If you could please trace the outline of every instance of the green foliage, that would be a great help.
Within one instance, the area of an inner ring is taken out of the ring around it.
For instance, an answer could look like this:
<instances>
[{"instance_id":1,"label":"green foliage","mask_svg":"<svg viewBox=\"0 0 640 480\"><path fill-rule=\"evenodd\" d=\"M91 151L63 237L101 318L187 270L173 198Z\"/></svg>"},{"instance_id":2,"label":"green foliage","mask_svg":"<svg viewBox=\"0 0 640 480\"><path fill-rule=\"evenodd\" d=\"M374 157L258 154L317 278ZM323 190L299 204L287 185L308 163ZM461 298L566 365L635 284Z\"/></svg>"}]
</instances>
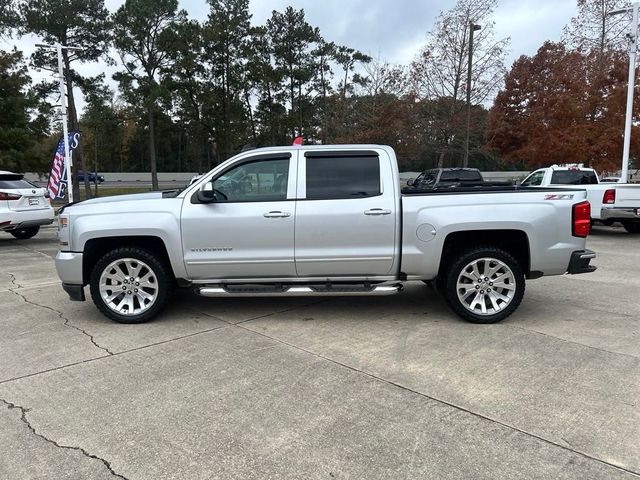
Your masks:
<instances>
[{"instance_id":1,"label":"green foliage","mask_svg":"<svg viewBox=\"0 0 640 480\"><path fill-rule=\"evenodd\" d=\"M45 137L46 122L44 122L39 110L41 106L37 96L28 89L31 81L26 68L21 52L14 50L10 52L0 51L0 110L2 114L0 118L0 169L13 170L20 172L27 171L36 171L41 172L46 169L47 159L39 142Z\"/></svg>"}]
</instances>

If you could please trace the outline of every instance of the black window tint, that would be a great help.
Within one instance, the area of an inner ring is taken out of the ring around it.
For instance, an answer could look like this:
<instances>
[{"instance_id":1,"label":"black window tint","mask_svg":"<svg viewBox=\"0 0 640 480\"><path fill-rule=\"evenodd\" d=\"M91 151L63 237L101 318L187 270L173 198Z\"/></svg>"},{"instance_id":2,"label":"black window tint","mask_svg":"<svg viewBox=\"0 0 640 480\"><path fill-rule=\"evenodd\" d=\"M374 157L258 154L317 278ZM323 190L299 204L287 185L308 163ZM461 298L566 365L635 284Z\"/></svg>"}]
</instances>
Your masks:
<instances>
[{"instance_id":1,"label":"black window tint","mask_svg":"<svg viewBox=\"0 0 640 480\"><path fill-rule=\"evenodd\" d=\"M482 177L478 171L468 170L454 170L452 171L443 171L441 176L440 181L452 181L456 182L469 181L482 181Z\"/></svg>"},{"instance_id":2,"label":"black window tint","mask_svg":"<svg viewBox=\"0 0 640 480\"><path fill-rule=\"evenodd\" d=\"M561 170L559 171L554 171L552 175L551 184L576 185L582 185L597 184L598 182L594 171L567 170Z\"/></svg>"},{"instance_id":3,"label":"black window tint","mask_svg":"<svg viewBox=\"0 0 640 480\"><path fill-rule=\"evenodd\" d=\"M21 180L0 180L0 189L28 189L39 188L25 180L19 179Z\"/></svg>"},{"instance_id":4,"label":"black window tint","mask_svg":"<svg viewBox=\"0 0 640 480\"><path fill-rule=\"evenodd\" d=\"M317 157L307 158L306 165L306 184L307 190L306 199L334 199L357 198L376 196L381 194L380 183L380 170L378 156L372 157L333 157L327 158Z\"/></svg>"}]
</instances>

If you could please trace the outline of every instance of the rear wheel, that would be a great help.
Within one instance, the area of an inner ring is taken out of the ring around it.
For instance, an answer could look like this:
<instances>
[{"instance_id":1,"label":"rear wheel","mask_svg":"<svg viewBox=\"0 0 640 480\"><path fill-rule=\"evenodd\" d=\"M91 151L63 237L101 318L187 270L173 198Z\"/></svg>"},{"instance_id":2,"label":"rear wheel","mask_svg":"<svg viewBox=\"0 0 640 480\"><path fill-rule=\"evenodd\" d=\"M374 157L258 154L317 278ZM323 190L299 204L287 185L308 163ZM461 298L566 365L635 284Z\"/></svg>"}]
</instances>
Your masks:
<instances>
[{"instance_id":1,"label":"rear wheel","mask_svg":"<svg viewBox=\"0 0 640 480\"><path fill-rule=\"evenodd\" d=\"M525 279L523 271L517 260L506 251L491 247L483 247L464 252L450 265L446 272L446 280L445 297L450 307L465 320L475 323L496 323L507 317L515 311L521 302L524 294L525 286Z\"/></svg>"},{"instance_id":2,"label":"rear wheel","mask_svg":"<svg viewBox=\"0 0 640 480\"><path fill-rule=\"evenodd\" d=\"M18 239L22 239L22 240L31 238L39 232L40 228L39 226L35 226L31 227L27 227L15 229L10 231L9 233Z\"/></svg>"},{"instance_id":3,"label":"rear wheel","mask_svg":"<svg viewBox=\"0 0 640 480\"><path fill-rule=\"evenodd\" d=\"M640 221L626 221L622 223L622 224L626 231L633 234L637 234L640 233Z\"/></svg>"},{"instance_id":4,"label":"rear wheel","mask_svg":"<svg viewBox=\"0 0 640 480\"><path fill-rule=\"evenodd\" d=\"M132 247L123 247L111 251L104 255L96 264L91 272L90 285L92 299L99 310L107 317L117 322L130 324L146 322L156 316L166 305L169 299L173 283L165 264L152 253L144 249Z\"/></svg>"}]
</instances>

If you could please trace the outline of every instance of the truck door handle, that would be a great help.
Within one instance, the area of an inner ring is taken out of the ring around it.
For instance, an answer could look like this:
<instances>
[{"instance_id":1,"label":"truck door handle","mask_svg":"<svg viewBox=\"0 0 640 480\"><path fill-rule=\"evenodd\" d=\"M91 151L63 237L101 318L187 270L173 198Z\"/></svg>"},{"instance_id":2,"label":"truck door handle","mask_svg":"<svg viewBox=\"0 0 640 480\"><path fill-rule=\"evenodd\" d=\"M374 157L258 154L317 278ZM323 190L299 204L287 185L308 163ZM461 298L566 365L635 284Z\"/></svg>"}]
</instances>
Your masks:
<instances>
[{"instance_id":1,"label":"truck door handle","mask_svg":"<svg viewBox=\"0 0 640 480\"><path fill-rule=\"evenodd\" d=\"M290 217L292 213L287 212L277 211L269 211L271 212L264 213L263 216L267 218L275 218Z\"/></svg>"},{"instance_id":2,"label":"truck door handle","mask_svg":"<svg viewBox=\"0 0 640 480\"><path fill-rule=\"evenodd\" d=\"M366 215L371 215L375 216L382 215L387 215L391 214L391 210L378 208L374 208L368 210L363 213Z\"/></svg>"}]
</instances>

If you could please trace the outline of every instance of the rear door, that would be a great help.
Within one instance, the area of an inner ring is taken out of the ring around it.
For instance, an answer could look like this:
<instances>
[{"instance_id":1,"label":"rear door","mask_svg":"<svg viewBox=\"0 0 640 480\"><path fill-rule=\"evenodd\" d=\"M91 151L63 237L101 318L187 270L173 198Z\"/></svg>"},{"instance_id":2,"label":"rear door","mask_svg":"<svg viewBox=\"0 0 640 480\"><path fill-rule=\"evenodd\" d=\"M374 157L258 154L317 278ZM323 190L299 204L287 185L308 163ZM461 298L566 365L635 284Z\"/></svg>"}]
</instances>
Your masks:
<instances>
[{"instance_id":1,"label":"rear door","mask_svg":"<svg viewBox=\"0 0 640 480\"><path fill-rule=\"evenodd\" d=\"M384 151L312 151L300 158L298 192L295 221L295 259L297 274L301 277L363 277L384 276L392 273L396 248L396 225L397 221L396 192L393 179L398 177L394 173L391 160Z\"/></svg>"}]
</instances>

